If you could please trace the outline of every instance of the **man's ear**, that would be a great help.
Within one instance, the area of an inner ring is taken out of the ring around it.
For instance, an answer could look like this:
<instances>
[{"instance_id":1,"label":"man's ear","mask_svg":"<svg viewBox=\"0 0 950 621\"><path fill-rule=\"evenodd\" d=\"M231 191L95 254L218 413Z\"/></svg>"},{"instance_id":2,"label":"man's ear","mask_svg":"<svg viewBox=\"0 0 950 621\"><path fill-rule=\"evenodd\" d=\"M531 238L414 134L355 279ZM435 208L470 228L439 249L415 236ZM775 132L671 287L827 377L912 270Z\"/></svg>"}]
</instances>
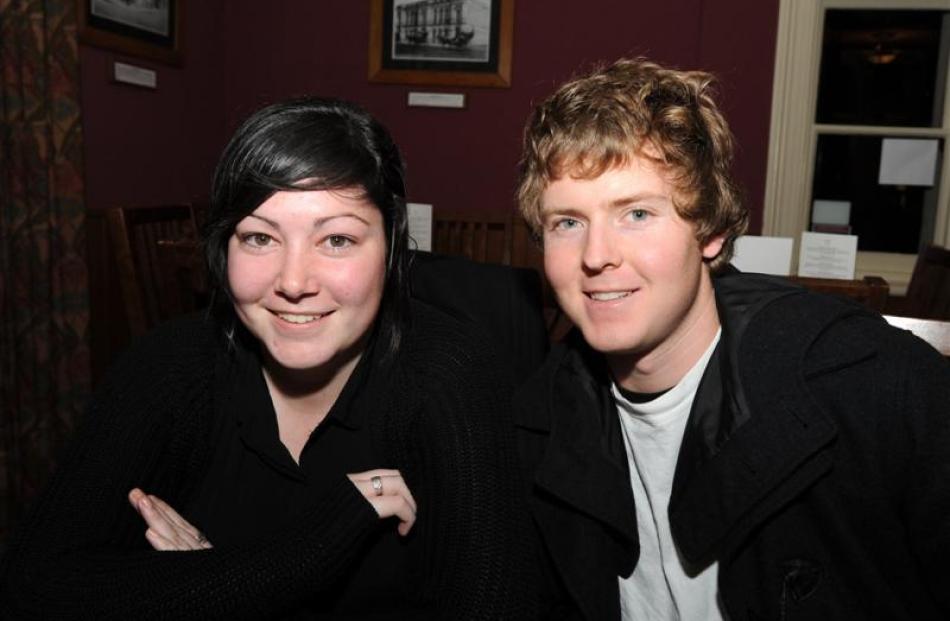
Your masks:
<instances>
[{"instance_id":1,"label":"man's ear","mask_svg":"<svg viewBox=\"0 0 950 621\"><path fill-rule=\"evenodd\" d=\"M703 257L706 261L710 261L716 258L721 251L725 242L725 235L719 235L711 239L701 248Z\"/></svg>"}]
</instances>

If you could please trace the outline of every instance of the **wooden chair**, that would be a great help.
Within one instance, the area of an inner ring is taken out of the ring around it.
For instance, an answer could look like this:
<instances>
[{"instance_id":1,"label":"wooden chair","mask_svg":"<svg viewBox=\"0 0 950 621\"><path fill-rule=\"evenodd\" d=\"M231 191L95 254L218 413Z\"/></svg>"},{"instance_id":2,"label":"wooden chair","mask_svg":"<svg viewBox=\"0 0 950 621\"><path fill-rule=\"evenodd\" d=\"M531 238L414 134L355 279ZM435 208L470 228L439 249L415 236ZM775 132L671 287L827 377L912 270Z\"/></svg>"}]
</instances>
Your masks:
<instances>
[{"instance_id":1,"label":"wooden chair","mask_svg":"<svg viewBox=\"0 0 950 621\"><path fill-rule=\"evenodd\" d=\"M204 269L201 259L194 213L189 204L151 207L111 209L106 212L110 241L114 250L120 289L131 336L141 335L157 324L172 317L198 309L206 300Z\"/></svg>"},{"instance_id":2,"label":"wooden chair","mask_svg":"<svg viewBox=\"0 0 950 621\"><path fill-rule=\"evenodd\" d=\"M945 357L950 357L950 321L944 321L929 319L885 315L884 319L893 326L908 330L931 345Z\"/></svg>"},{"instance_id":3,"label":"wooden chair","mask_svg":"<svg viewBox=\"0 0 950 621\"><path fill-rule=\"evenodd\" d=\"M809 289L819 292L846 298L856 301L880 313L884 312L888 301L889 291L889 285L885 280L877 276L867 276L860 280L845 280L794 276L790 276L789 279Z\"/></svg>"},{"instance_id":4,"label":"wooden chair","mask_svg":"<svg viewBox=\"0 0 950 621\"><path fill-rule=\"evenodd\" d=\"M433 213L432 248L433 253L449 256L462 256L479 262L511 265L512 223L512 213L507 211L446 211L438 210Z\"/></svg>"},{"instance_id":5,"label":"wooden chair","mask_svg":"<svg viewBox=\"0 0 950 621\"><path fill-rule=\"evenodd\" d=\"M946 320L950 319L950 250L937 246L930 246L919 254L908 287L901 313L913 317Z\"/></svg>"}]
</instances>

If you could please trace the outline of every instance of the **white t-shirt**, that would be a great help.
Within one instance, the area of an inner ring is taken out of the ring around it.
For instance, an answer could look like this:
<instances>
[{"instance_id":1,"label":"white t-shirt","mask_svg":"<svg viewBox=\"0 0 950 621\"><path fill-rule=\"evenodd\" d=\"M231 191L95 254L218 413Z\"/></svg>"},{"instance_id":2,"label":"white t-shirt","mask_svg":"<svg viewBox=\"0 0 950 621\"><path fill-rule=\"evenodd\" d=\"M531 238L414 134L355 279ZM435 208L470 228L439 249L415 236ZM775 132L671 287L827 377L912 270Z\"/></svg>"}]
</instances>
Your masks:
<instances>
[{"instance_id":1,"label":"white t-shirt","mask_svg":"<svg viewBox=\"0 0 950 621\"><path fill-rule=\"evenodd\" d=\"M713 564L693 578L686 574L671 534L668 515L668 507L676 464L686 424L697 389L710 357L720 338L721 330L703 355L675 387L653 400L643 403L633 403L625 398L615 383L612 388L622 426L635 504L641 552L637 566L629 579L619 578L622 617L625 621L656 620L722 620L724 616L718 603L717 564Z\"/></svg>"}]
</instances>

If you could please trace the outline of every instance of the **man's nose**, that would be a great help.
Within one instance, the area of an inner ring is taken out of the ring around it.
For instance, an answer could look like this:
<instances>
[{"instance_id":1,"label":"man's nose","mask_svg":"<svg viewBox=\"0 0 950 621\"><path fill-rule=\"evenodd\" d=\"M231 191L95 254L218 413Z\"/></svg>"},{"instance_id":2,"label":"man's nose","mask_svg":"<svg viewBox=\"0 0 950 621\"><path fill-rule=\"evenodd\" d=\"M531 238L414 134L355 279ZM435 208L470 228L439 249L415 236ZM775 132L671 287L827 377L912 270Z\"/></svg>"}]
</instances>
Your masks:
<instances>
[{"instance_id":1,"label":"man's nose","mask_svg":"<svg viewBox=\"0 0 950 621\"><path fill-rule=\"evenodd\" d=\"M621 261L621 255L616 237L608 226L598 223L589 223L587 231L582 259L584 268L593 272L598 272L618 266Z\"/></svg>"}]
</instances>

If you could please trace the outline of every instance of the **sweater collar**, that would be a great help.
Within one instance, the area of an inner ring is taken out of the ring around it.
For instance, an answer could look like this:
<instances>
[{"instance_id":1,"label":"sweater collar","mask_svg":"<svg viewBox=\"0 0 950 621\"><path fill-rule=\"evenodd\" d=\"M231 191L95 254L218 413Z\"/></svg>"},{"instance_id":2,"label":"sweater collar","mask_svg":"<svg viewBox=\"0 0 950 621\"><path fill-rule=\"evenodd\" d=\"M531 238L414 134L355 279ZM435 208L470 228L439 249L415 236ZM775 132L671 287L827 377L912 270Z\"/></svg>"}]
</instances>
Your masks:
<instances>
[{"instance_id":1,"label":"sweater collar","mask_svg":"<svg viewBox=\"0 0 950 621\"><path fill-rule=\"evenodd\" d=\"M225 367L221 372L233 388L226 404L227 416L238 426L241 440L253 451L290 476L300 476L299 469L280 440L274 406L263 373L259 342L242 327L235 332L232 349L224 362ZM386 393L381 386L387 376L388 363L382 360L376 338L371 338L358 363L321 425L339 425L354 430L360 429L373 408L378 407L378 396Z\"/></svg>"}]
</instances>

